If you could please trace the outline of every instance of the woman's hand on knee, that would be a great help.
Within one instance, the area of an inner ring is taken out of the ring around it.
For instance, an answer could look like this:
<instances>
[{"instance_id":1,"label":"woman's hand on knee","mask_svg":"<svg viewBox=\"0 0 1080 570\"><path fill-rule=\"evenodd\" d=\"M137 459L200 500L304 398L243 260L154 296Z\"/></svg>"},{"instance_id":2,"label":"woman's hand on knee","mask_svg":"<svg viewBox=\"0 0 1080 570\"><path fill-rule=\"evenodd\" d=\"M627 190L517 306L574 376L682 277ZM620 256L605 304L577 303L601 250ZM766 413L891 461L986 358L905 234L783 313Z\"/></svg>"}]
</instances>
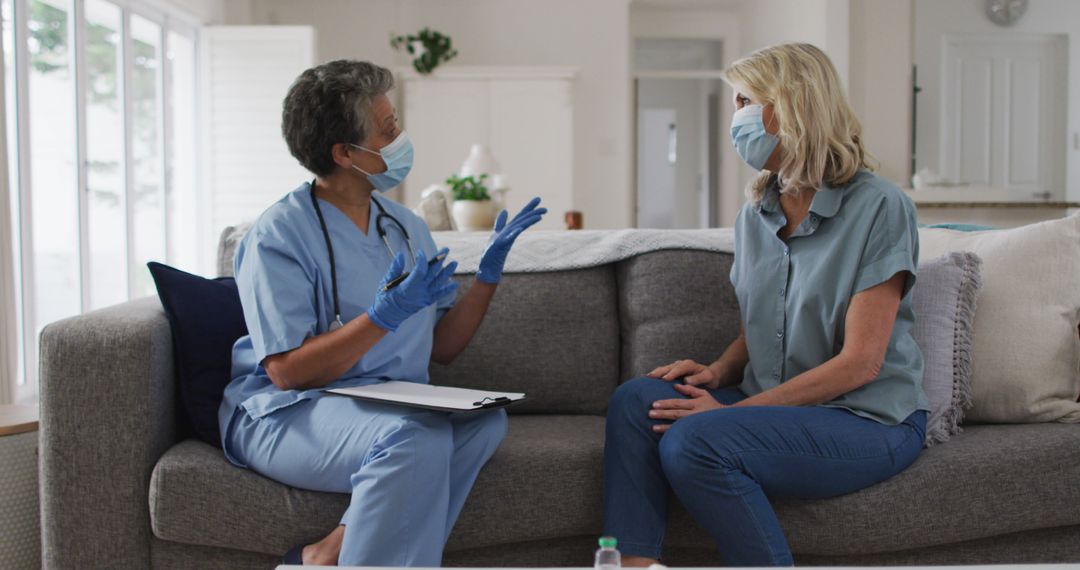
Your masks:
<instances>
[{"instance_id":1,"label":"woman's hand on knee","mask_svg":"<svg viewBox=\"0 0 1080 570\"><path fill-rule=\"evenodd\" d=\"M728 407L718 401L707 391L693 386L674 384L675 389L687 397L683 399L673 399L659 400L654 402L649 412L649 418L656 420L669 420L673 422L690 415L698 413ZM668 430L672 424L657 424L652 426L653 432L662 433Z\"/></svg>"},{"instance_id":2,"label":"woman's hand on knee","mask_svg":"<svg viewBox=\"0 0 1080 570\"><path fill-rule=\"evenodd\" d=\"M679 360L669 365L659 367L650 372L647 376L668 381L673 381L682 378L686 384L693 386L701 386L714 389L719 386L720 376L712 367L703 365L691 360Z\"/></svg>"}]
</instances>

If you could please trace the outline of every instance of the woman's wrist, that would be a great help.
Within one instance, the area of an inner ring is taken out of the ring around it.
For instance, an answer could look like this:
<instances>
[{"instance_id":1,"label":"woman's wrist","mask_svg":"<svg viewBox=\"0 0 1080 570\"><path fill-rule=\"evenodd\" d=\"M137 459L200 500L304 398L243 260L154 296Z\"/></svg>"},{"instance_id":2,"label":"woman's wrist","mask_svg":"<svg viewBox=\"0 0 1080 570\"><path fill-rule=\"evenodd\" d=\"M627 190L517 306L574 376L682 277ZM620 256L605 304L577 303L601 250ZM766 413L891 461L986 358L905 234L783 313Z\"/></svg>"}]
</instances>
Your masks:
<instances>
[{"instance_id":1,"label":"woman's wrist","mask_svg":"<svg viewBox=\"0 0 1080 570\"><path fill-rule=\"evenodd\" d=\"M730 366L721 359L714 362L708 366L718 380L718 386L723 386L730 383L730 377L731 373Z\"/></svg>"}]
</instances>

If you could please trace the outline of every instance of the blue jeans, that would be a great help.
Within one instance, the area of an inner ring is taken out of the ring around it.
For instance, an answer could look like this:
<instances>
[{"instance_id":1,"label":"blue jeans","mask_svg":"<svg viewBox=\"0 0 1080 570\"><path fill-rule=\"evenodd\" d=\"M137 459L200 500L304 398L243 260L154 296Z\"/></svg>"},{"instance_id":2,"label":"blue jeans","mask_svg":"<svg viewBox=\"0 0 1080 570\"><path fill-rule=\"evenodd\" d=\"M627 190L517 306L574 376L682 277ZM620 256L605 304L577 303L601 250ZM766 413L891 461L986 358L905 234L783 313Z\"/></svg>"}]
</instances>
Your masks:
<instances>
[{"instance_id":1,"label":"blue jeans","mask_svg":"<svg viewBox=\"0 0 1080 570\"><path fill-rule=\"evenodd\" d=\"M714 541L726 564L734 566L793 565L793 558L768 496L810 499L842 495L876 484L902 471L917 459L925 439L926 411L916 411L899 425L889 426L834 407L736 407L699 413L677 420L663 436L650 428L661 421L646 416L654 400L685 398L666 381L644 377L625 382L612 395L607 416L604 467L604 534L616 537L622 554L659 559L668 515L669 495L672 491ZM731 404L747 398L737 387L709 391L718 402Z\"/></svg>"}]
</instances>

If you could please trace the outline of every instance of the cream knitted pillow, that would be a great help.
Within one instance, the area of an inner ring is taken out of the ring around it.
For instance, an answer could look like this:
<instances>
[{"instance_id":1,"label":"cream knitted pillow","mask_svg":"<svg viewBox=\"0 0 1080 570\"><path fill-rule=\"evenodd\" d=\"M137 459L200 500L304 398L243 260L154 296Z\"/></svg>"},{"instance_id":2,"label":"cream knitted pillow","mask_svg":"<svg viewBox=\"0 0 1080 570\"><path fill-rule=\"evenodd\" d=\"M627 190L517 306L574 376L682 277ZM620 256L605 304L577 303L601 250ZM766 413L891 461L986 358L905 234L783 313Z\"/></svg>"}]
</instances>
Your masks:
<instances>
[{"instance_id":1,"label":"cream knitted pillow","mask_svg":"<svg viewBox=\"0 0 1080 570\"><path fill-rule=\"evenodd\" d=\"M920 257L927 259L953 251L972 251L982 259L982 287L974 320L973 407L967 414L966 421L989 423L1080 422L1080 339L1077 334L1080 317L1080 219L1079 215L1008 230L964 232L941 229L920 229Z\"/></svg>"}]
</instances>

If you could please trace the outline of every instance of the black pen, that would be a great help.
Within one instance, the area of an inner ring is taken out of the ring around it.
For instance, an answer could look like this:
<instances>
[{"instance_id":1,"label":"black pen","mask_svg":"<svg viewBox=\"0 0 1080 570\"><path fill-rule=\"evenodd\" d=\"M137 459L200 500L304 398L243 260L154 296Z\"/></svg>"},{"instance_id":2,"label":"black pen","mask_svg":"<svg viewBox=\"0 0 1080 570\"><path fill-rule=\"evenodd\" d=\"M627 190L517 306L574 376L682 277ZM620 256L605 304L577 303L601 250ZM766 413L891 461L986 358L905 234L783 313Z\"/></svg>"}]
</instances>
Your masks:
<instances>
[{"instance_id":1,"label":"black pen","mask_svg":"<svg viewBox=\"0 0 1080 570\"><path fill-rule=\"evenodd\" d=\"M411 273L407 271L391 280L382 288L382 292L388 292L397 286L407 278ZM436 265L445 259L448 254L444 252L438 254L427 262L430 267Z\"/></svg>"}]
</instances>

